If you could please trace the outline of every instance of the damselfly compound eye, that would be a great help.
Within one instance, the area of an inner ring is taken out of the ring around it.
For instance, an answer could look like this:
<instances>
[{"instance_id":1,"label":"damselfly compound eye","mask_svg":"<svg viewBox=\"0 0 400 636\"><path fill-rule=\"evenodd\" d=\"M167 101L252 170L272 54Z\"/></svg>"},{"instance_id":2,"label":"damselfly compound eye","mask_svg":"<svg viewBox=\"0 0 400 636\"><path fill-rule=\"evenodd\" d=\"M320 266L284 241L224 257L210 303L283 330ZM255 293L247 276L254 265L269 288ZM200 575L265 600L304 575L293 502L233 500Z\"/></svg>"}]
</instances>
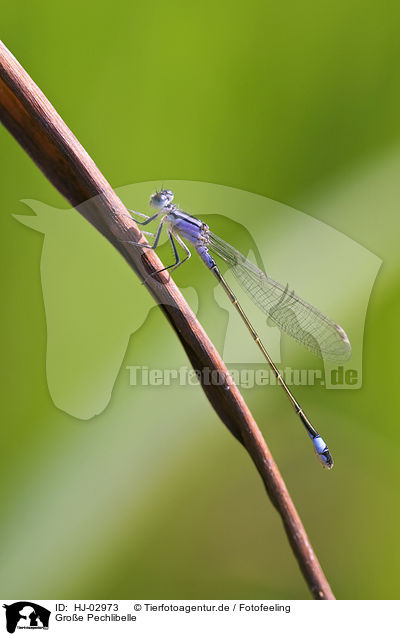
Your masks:
<instances>
[{"instance_id":1,"label":"damselfly compound eye","mask_svg":"<svg viewBox=\"0 0 400 636\"><path fill-rule=\"evenodd\" d=\"M171 203L174 197L173 191L167 190L161 190L160 192L156 192L151 196L150 203L151 206L157 209L161 209Z\"/></svg>"}]
</instances>

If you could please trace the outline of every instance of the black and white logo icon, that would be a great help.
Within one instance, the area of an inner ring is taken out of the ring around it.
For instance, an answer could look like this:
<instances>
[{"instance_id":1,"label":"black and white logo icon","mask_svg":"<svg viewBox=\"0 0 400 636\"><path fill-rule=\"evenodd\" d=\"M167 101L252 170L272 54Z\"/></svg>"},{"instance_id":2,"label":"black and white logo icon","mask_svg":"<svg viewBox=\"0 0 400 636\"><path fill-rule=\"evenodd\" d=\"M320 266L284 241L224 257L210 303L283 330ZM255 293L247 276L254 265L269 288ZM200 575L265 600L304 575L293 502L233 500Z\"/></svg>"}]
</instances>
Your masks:
<instances>
[{"instance_id":1,"label":"black and white logo icon","mask_svg":"<svg viewBox=\"0 0 400 636\"><path fill-rule=\"evenodd\" d=\"M4 604L3 606L6 611L6 627L8 632L12 634L17 629L48 629L49 619L51 612L45 608L35 603L28 601L21 601L8 605Z\"/></svg>"}]
</instances>

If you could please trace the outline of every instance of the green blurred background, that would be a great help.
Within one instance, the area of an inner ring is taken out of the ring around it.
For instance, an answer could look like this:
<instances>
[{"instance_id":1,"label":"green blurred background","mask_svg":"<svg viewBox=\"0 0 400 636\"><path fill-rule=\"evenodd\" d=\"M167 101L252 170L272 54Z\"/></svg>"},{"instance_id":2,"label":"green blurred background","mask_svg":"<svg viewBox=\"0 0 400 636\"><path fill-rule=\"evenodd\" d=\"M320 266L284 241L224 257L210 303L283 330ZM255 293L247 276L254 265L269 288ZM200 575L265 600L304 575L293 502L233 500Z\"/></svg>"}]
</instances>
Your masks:
<instances>
[{"instance_id":1,"label":"green blurred background","mask_svg":"<svg viewBox=\"0 0 400 636\"><path fill-rule=\"evenodd\" d=\"M296 393L315 422L321 423L336 457L335 471L323 472L315 460L279 391L259 388L243 392L279 464L337 598L399 598L398 421L397 330L398 320L400 148L399 4L395 2L203 2L115 2L111 3L49 2L2 8L2 39L49 98L114 187L145 181L187 180L220 184L260 194L297 208L341 231L384 261L371 296L364 336L363 388L353 391L299 387ZM59 208L69 207L10 136L1 128L2 352L1 534L0 595L4 598L310 598L275 511L249 458L216 417L201 390L195 387L128 387L126 364L142 364L159 369L188 364L174 334L157 308L153 308L142 328L131 340L107 410L86 422L58 410L50 398L46 380L46 326L39 267L44 236L18 224L11 215L29 213L20 199L33 198ZM175 276L181 287L190 286L194 271L206 295L210 273L192 263ZM218 314L211 297L201 318L207 328ZM269 234L268 216L259 232ZM302 363L313 366L307 352ZM349 317L358 308L348 305Z\"/></svg>"}]
</instances>

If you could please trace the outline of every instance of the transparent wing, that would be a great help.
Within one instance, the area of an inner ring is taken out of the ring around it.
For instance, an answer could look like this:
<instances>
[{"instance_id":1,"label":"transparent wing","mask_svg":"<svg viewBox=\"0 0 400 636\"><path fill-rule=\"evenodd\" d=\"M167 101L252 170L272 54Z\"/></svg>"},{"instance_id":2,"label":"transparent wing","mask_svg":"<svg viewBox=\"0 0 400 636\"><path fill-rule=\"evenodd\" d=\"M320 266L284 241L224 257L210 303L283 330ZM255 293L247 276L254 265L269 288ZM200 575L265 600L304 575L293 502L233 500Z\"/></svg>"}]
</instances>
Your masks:
<instances>
[{"instance_id":1,"label":"transparent wing","mask_svg":"<svg viewBox=\"0 0 400 636\"><path fill-rule=\"evenodd\" d=\"M342 328L313 306L297 296L289 289L267 275L247 259L241 253L217 236L210 232L208 248L230 265L231 270L241 286L247 293L258 307L267 315L271 324L277 326L318 356L338 362L343 362L349 358L351 353L351 346L346 334Z\"/></svg>"}]
</instances>

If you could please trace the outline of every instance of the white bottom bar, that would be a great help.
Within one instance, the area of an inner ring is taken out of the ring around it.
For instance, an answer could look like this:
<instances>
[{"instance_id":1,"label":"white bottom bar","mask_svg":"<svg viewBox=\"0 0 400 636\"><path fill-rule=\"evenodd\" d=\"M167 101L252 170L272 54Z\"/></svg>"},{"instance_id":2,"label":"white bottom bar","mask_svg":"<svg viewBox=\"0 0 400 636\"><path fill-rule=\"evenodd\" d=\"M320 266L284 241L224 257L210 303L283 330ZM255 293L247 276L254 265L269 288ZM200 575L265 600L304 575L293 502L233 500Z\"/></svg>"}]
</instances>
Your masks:
<instances>
[{"instance_id":1,"label":"white bottom bar","mask_svg":"<svg viewBox=\"0 0 400 636\"><path fill-rule=\"evenodd\" d=\"M175 636L224 634L228 629L230 636L242 635L254 630L262 630L262 633L283 636L304 633L308 635L337 636L339 630L347 635L353 631L368 634L386 633L397 623L400 607L400 601L342 601L320 602L315 601L221 600L131 600L116 601L50 600L20 601L1 601L2 616L0 622L2 633L6 633L25 634L42 632L67 635L136 634L140 636L170 634ZM47 630L44 625L50 611Z\"/></svg>"}]
</instances>

